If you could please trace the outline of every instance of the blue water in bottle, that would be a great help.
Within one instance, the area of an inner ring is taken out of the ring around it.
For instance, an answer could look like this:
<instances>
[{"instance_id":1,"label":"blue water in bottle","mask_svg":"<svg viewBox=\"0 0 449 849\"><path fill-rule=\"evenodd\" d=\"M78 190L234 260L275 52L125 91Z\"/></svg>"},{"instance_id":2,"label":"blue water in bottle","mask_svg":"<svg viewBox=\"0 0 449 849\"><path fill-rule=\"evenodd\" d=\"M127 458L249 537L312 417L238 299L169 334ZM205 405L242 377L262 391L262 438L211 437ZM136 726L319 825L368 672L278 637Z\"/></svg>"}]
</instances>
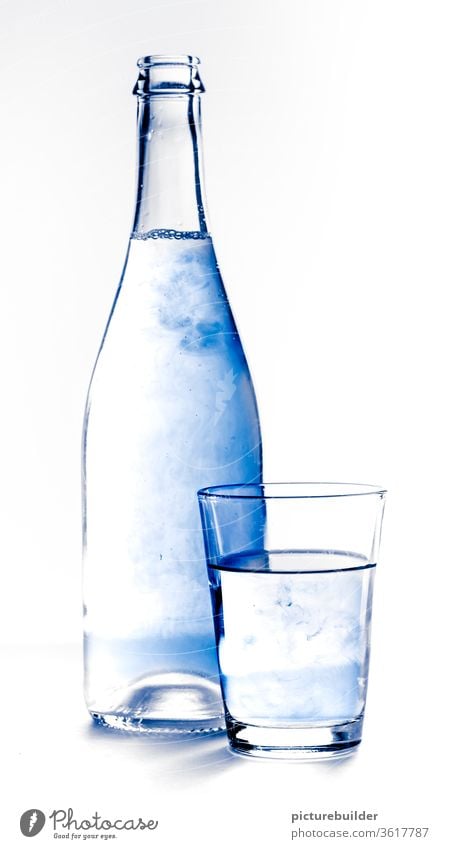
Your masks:
<instances>
[{"instance_id":1,"label":"blue water in bottle","mask_svg":"<svg viewBox=\"0 0 449 849\"><path fill-rule=\"evenodd\" d=\"M166 95L159 81L168 71L162 57L145 57L140 76L158 91L139 97L139 153L138 192L135 222L122 278L95 367L87 401L83 445L85 649L85 689L88 708L96 720L111 726L144 730L202 731L223 726L222 709L211 609L196 492L205 485L261 480L261 443L256 401L247 364L222 281L206 221L199 177L199 89L177 97L172 78ZM196 64L191 57L180 57L179 72L198 80Z\"/></svg>"}]
</instances>

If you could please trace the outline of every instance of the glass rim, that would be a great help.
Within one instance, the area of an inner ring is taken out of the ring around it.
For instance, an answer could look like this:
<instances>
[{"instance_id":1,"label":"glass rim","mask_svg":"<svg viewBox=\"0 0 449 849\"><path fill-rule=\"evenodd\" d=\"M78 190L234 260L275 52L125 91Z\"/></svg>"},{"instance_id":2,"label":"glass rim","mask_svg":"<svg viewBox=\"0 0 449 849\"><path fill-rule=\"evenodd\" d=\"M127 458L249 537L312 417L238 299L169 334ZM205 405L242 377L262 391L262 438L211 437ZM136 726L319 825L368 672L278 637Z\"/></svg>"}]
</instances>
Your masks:
<instances>
[{"instance_id":1,"label":"glass rim","mask_svg":"<svg viewBox=\"0 0 449 849\"><path fill-rule=\"evenodd\" d=\"M308 499L327 499L353 497L374 495L383 496L387 493L386 489L377 485L367 484L335 482L263 482L259 483L244 483L217 485L201 488L197 493L199 500L216 499L225 499L234 500L249 499L263 501L267 500Z\"/></svg>"}]
</instances>

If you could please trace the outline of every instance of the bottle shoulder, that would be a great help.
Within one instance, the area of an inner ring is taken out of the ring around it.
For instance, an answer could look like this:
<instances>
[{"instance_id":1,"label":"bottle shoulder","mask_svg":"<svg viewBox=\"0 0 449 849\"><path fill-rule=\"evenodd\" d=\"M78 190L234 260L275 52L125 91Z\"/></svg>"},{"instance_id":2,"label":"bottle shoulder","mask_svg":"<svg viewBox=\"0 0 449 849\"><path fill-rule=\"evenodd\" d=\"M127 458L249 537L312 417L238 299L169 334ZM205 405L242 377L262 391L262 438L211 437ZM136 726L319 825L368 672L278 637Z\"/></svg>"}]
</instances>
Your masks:
<instances>
[{"instance_id":1,"label":"bottle shoulder","mask_svg":"<svg viewBox=\"0 0 449 849\"><path fill-rule=\"evenodd\" d=\"M241 344L210 238L201 240L186 240L181 243L171 240L132 240L119 287L102 345L105 350L146 346L153 349L164 347L168 350L177 350L179 355L188 355L200 351L228 355L231 348L233 356Z\"/></svg>"},{"instance_id":2,"label":"bottle shoulder","mask_svg":"<svg viewBox=\"0 0 449 849\"><path fill-rule=\"evenodd\" d=\"M126 266L96 364L90 394L96 405L101 397L105 406L127 401L131 407L143 396L150 405L160 405L177 417L176 405L190 409L192 400L202 412L215 410L216 403L238 398L248 412L253 405L253 391L248 366L217 264L211 240L186 240L181 244L175 240L149 240L131 240Z\"/></svg>"}]
</instances>

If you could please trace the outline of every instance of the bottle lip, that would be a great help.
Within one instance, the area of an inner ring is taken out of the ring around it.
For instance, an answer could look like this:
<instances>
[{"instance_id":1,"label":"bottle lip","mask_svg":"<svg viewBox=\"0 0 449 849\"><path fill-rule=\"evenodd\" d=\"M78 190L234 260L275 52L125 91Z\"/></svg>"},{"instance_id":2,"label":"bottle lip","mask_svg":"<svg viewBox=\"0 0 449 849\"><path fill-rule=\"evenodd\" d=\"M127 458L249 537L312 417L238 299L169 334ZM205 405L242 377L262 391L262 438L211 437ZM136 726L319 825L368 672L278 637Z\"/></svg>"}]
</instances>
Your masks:
<instances>
[{"instance_id":1,"label":"bottle lip","mask_svg":"<svg viewBox=\"0 0 449 849\"><path fill-rule=\"evenodd\" d=\"M201 94L205 90L198 71L199 58L191 55L155 54L140 58L137 63L139 70L139 75L133 93L142 98L155 95L162 96L177 96Z\"/></svg>"},{"instance_id":2,"label":"bottle lip","mask_svg":"<svg viewBox=\"0 0 449 849\"><path fill-rule=\"evenodd\" d=\"M193 67L201 63L199 57L193 55L173 54L153 54L141 57L140 57L137 62L138 69L148 69L148 68L160 65L165 66L174 66L181 65L191 67Z\"/></svg>"}]
</instances>

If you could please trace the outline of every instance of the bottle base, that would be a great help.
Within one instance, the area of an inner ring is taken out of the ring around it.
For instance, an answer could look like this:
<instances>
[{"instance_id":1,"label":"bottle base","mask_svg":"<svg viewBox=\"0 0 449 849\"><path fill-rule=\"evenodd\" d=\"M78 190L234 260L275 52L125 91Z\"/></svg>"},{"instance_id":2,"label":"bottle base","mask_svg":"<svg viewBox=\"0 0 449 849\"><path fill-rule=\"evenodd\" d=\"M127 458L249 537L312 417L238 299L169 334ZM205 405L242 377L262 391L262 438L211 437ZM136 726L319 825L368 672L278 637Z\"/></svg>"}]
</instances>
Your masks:
<instances>
[{"instance_id":1,"label":"bottle base","mask_svg":"<svg viewBox=\"0 0 449 849\"><path fill-rule=\"evenodd\" d=\"M129 685L113 692L96 704L88 704L89 711L96 724L120 730L148 733L170 733L174 734L211 733L225 730L225 724L220 689L218 684L205 677L191 673L163 673L143 676Z\"/></svg>"},{"instance_id":2,"label":"bottle base","mask_svg":"<svg viewBox=\"0 0 449 849\"><path fill-rule=\"evenodd\" d=\"M176 735L205 734L220 733L226 730L223 717L218 717L203 724L197 721L175 720L144 719L133 717L118 716L113 714L100 714L90 711L91 717L97 725L121 731L142 733L147 734L169 734Z\"/></svg>"}]
</instances>

